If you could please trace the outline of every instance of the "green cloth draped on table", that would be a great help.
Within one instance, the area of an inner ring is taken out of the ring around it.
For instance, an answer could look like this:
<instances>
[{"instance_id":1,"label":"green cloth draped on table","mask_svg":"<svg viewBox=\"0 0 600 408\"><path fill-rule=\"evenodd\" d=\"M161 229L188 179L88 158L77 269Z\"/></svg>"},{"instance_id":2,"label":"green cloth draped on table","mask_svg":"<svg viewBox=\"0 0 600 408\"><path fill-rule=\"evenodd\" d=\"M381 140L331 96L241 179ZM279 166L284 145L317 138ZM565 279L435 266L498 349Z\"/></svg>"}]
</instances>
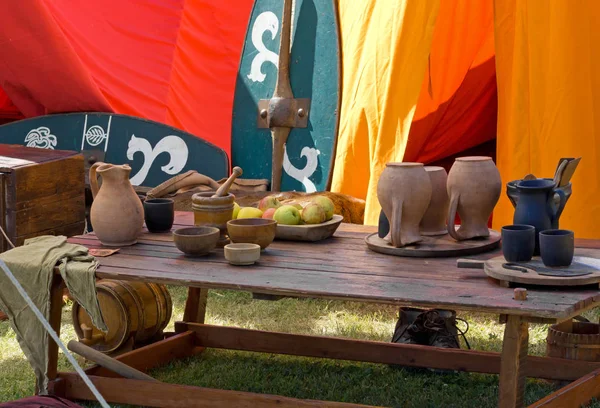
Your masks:
<instances>
[{"instance_id":1,"label":"green cloth draped on table","mask_svg":"<svg viewBox=\"0 0 600 408\"><path fill-rule=\"evenodd\" d=\"M95 271L98 266L96 259L90 255L86 247L66 242L67 238L63 236L41 236L26 240L23 246L12 249L0 255L0 259L4 261L44 316L49 320L50 308L50 289L55 266L58 268L72 296L91 316L93 324L101 330L107 331L98 303L95 286ZM15 332L20 345L35 373L40 394L46 393L48 381L47 373L48 363L48 343L50 339L44 328L4 272L0 272L0 309L9 316L11 326Z\"/></svg>"}]
</instances>

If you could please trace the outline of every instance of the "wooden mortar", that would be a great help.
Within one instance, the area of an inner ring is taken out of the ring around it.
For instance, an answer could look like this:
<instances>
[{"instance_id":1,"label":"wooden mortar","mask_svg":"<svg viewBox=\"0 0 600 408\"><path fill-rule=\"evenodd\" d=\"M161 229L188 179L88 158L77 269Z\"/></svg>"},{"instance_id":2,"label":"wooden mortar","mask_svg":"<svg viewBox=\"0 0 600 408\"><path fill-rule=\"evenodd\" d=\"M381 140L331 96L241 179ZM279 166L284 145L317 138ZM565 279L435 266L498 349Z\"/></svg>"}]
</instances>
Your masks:
<instances>
[{"instance_id":1,"label":"wooden mortar","mask_svg":"<svg viewBox=\"0 0 600 408\"><path fill-rule=\"evenodd\" d=\"M197 226L209 226L219 228L221 234L217 246L222 247L230 242L227 233L227 221L232 220L235 196L229 192L226 196L218 197L213 197L214 192L202 192L192 195L192 209L194 213L194 224Z\"/></svg>"}]
</instances>

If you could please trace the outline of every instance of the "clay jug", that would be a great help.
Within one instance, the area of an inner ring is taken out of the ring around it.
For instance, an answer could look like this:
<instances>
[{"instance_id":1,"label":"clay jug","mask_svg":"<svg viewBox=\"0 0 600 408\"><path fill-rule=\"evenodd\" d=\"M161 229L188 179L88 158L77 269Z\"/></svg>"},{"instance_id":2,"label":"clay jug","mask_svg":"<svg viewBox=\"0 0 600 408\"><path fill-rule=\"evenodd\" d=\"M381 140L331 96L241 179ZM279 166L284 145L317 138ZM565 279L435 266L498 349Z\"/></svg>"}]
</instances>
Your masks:
<instances>
[{"instance_id":1,"label":"clay jug","mask_svg":"<svg viewBox=\"0 0 600 408\"><path fill-rule=\"evenodd\" d=\"M422 240L419 229L419 225L428 207L432 192L431 183L428 175L424 168L422 163L410 163L388 163L379 179L377 189L378 198L384 212L390 224L390 233L384 238L395 247L401 247L418 242Z\"/></svg>"},{"instance_id":2,"label":"clay jug","mask_svg":"<svg viewBox=\"0 0 600 408\"><path fill-rule=\"evenodd\" d=\"M519 195L513 219L514 223L530 225L535 226L535 244L534 255L540 255L539 240L539 232L549 229L558 229L558 220L565 206L567 197L565 193L560 189L555 188L555 182L551 179L536 179L532 180L522 180L517 184L517 188ZM555 195L559 197L559 201L557 205L555 199Z\"/></svg>"},{"instance_id":3,"label":"clay jug","mask_svg":"<svg viewBox=\"0 0 600 408\"><path fill-rule=\"evenodd\" d=\"M131 167L127 165L116 165L98 162L90 166L89 177L93 198L90 214L91 224L96 235L103 245L119 247L135 244L143 226L144 220L144 214L142 202L135 192L129 180ZM102 184L99 189L98 185L97 176L102 176Z\"/></svg>"},{"instance_id":4,"label":"clay jug","mask_svg":"<svg viewBox=\"0 0 600 408\"><path fill-rule=\"evenodd\" d=\"M449 198L447 192L447 172L443 167L433 166L425 166L425 169L430 179L432 190L431 200L424 216L421 222L420 227L421 235L430 236L443 235L447 233L446 220L448 212L449 202Z\"/></svg>"},{"instance_id":5,"label":"clay jug","mask_svg":"<svg viewBox=\"0 0 600 408\"><path fill-rule=\"evenodd\" d=\"M480 237L489 237L488 221L501 193L501 180L499 172L491 157L471 156L457 158L454 163L448 175L447 190L450 200L450 204L447 222L447 232L457 241ZM457 211L460 217L461 224L456 230L454 224Z\"/></svg>"}]
</instances>

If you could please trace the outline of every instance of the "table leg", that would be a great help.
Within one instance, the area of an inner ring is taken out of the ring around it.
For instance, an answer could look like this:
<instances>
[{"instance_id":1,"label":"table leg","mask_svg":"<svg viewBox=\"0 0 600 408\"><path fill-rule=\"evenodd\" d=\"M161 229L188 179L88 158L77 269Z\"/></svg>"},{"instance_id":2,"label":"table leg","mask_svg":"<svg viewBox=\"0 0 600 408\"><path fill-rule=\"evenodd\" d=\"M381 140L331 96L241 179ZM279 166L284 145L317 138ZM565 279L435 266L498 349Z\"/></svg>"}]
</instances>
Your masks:
<instances>
[{"instance_id":1,"label":"table leg","mask_svg":"<svg viewBox=\"0 0 600 408\"><path fill-rule=\"evenodd\" d=\"M50 306L49 323L54 330L60 337L61 318L63 302L63 295L64 283L60 274L55 274L54 273L50 291ZM59 350L58 346L50 336L49 334L45 334L48 336L48 348L47 352L48 358L48 362L47 375L50 381L56 380L58 369L58 358ZM36 394L39 390L37 384L36 386Z\"/></svg>"},{"instance_id":2,"label":"table leg","mask_svg":"<svg viewBox=\"0 0 600 408\"><path fill-rule=\"evenodd\" d=\"M528 351L528 322L519 316L514 316L508 315L506 323L501 358L501 362L499 386L499 408L518 408L523 407L524 401L523 401L525 386L525 372L524 367Z\"/></svg>"},{"instance_id":3,"label":"table leg","mask_svg":"<svg viewBox=\"0 0 600 408\"><path fill-rule=\"evenodd\" d=\"M186 302L183 319L184 322L203 323L205 322L206 307L207 301L208 289L202 288L194 288L190 287L188 290L188 296Z\"/></svg>"}]
</instances>

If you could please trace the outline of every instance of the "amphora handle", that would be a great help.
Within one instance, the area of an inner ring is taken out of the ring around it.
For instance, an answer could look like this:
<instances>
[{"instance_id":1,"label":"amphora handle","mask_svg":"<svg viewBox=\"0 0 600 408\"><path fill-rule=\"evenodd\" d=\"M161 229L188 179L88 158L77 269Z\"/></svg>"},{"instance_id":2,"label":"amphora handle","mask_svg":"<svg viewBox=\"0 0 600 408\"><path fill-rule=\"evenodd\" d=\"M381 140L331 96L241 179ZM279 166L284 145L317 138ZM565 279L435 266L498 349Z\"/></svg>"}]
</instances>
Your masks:
<instances>
[{"instance_id":1,"label":"amphora handle","mask_svg":"<svg viewBox=\"0 0 600 408\"><path fill-rule=\"evenodd\" d=\"M394 202L392 214L390 222L390 228L389 237L391 242L393 246L398 247L403 246L401 233L402 229L402 224L401 226L402 219L403 201Z\"/></svg>"},{"instance_id":2,"label":"amphora handle","mask_svg":"<svg viewBox=\"0 0 600 408\"><path fill-rule=\"evenodd\" d=\"M448 215L447 222L447 230L449 235L457 241L461 240L461 239L455 227L455 222L456 216L460 195L454 194L451 198Z\"/></svg>"}]
</instances>

